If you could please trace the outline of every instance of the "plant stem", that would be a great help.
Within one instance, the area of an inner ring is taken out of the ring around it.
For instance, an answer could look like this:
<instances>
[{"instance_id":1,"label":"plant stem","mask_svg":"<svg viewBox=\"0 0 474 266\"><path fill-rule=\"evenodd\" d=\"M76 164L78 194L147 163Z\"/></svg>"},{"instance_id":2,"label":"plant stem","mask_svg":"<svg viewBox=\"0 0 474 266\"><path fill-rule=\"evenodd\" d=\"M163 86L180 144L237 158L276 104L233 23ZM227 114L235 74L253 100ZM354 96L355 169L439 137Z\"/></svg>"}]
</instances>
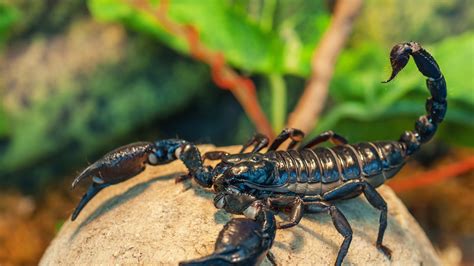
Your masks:
<instances>
[{"instance_id":1,"label":"plant stem","mask_svg":"<svg viewBox=\"0 0 474 266\"><path fill-rule=\"evenodd\" d=\"M471 156L461 161L438 167L432 170L423 172L405 179L401 180L393 180L388 184L394 191L399 192L403 192L412 190L418 188L424 188L429 187L435 184L438 184L447 180L453 178L470 171L474 170L474 156Z\"/></svg>"},{"instance_id":2,"label":"plant stem","mask_svg":"<svg viewBox=\"0 0 474 266\"><path fill-rule=\"evenodd\" d=\"M327 130L333 127L343 118L350 118L362 120L366 119L370 119L371 113L365 108L364 104L356 102L346 102L348 103L341 104L335 107L328 112L320 121L316 129L312 131L310 135L315 135L319 133L323 130Z\"/></svg>"},{"instance_id":3,"label":"plant stem","mask_svg":"<svg viewBox=\"0 0 474 266\"><path fill-rule=\"evenodd\" d=\"M202 43L198 30L193 25L177 23L168 17L168 12L169 0L161 0L156 10L147 0L139 0L133 5L140 10L153 14L157 22L167 31L176 37L185 39L189 46L189 54L196 59L210 65L212 78L215 84L221 88L230 90L239 102L246 113L255 126L258 132L263 133L271 139L275 138L271 125L261 107L257 97L255 86L252 80L241 75L228 65L224 56L221 52L212 50Z\"/></svg>"},{"instance_id":4,"label":"plant stem","mask_svg":"<svg viewBox=\"0 0 474 266\"><path fill-rule=\"evenodd\" d=\"M290 114L288 122L288 127L298 128L304 132L310 132L318 121L320 113L323 109L328 93L329 83L333 75L334 68L336 61L346 42L351 32L352 26L362 7L363 0L345 0L343 1L337 1L334 13L329 27L322 38L316 49L312 59L312 70L311 77L294 111Z\"/></svg>"}]
</instances>

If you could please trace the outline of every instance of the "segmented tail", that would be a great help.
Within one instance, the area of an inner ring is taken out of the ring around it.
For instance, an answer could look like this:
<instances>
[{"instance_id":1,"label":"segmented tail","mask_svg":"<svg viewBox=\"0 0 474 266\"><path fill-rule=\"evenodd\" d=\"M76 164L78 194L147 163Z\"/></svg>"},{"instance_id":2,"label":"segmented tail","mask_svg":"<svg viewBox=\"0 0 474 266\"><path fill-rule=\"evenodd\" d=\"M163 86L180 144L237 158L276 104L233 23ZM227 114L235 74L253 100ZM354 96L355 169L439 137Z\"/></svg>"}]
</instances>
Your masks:
<instances>
[{"instance_id":1,"label":"segmented tail","mask_svg":"<svg viewBox=\"0 0 474 266\"><path fill-rule=\"evenodd\" d=\"M427 114L419 117L415 124L415 129L411 131L405 131L401 136L399 141L406 145L406 155L410 155L419 149L422 144L430 140L434 135L437 129L437 125L443 121L447 110L447 103L446 99L447 95L446 82L435 59L419 44L415 42L410 42L395 45L392 49L390 54L390 58L392 69L392 73L389 79L383 83L390 81L405 67L409 60L410 54L415 61L418 69L423 75L427 77L426 84L432 96L426 100L426 108Z\"/></svg>"}]
</instances>

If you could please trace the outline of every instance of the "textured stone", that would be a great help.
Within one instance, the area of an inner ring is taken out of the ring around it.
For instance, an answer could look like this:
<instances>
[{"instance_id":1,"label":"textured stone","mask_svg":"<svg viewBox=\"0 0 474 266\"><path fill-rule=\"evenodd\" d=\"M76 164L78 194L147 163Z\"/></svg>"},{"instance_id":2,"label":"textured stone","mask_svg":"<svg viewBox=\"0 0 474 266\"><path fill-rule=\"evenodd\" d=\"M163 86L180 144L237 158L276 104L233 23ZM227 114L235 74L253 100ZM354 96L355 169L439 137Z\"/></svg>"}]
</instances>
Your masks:
<instances>
[{"instance_id":1,"label":"textured stone","mask_svg":"<svg viewBox=\"0 0 474 266\"><path fill-rule=\"evenodd\" d=\"M84 209L75 222L66 222L43 256L40 265L60 264L64 265L77 264L167 264L175 265L180 261L204 256L212 252L215 240L223 225L230 219L230 215L214 208L212 201L213 195L193 182L175 184L174 178L186 172L184 167L179 161L167 165L147 168L145 172L126 182L103 189ZM357 265L439 265L438 257L423 231L391 189L383 185L378 190L388 203L389 209L388 225L384 242L393 252L391 262L381 253L374 246L378 228L379 212L369 205L363 196L336 204L346 216L353 229L353 240L344 264ZM330 265L334 264L339 247L343 239L335 229L329 216L325 214L306 215L298 226L277 232L276 240L271 250L281 265ZM235 152L239 147L230 147L224 149ZM210 150L211 146L203 146L200 150ZM283 214L278 219L286 218ZM263 265L270 265L267 260Z\"/></svg>"}]
</instances>

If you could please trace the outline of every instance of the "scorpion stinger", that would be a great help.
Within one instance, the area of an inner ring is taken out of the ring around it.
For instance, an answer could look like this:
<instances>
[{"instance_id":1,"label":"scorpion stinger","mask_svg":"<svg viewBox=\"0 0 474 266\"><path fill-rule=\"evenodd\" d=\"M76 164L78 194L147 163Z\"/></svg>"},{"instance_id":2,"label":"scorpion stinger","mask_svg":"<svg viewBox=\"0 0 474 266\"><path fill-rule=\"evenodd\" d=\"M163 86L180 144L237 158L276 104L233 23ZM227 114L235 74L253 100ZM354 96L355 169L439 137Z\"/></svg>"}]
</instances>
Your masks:
<instances>
[{"instance_id":1,"label":"scorpion stinger","mask_svg":"<svg viewBox=\"0 0 474 266\"><path fill-rule=\"evenodd\" d=\"M414 131L407 131L400 137L400 141L406 145L406 149L407 155L411 155L420 148L420 145L430 140L434 135L437 129L437 125L443 121L447 110L447 103L446 99L447 95L446 82L435 59L419 44L415 42L409 42L396 45L392 48L390 55L390 59L393 71L390 77L386 82L390 81L396 76L398 72L404 68L408 61L410 55L413 57L418 69L423 75L427 77L426 84L432 96L426 100L426 109L428 114L420 117L416 122Z\"/></svg>"}]
</instances>

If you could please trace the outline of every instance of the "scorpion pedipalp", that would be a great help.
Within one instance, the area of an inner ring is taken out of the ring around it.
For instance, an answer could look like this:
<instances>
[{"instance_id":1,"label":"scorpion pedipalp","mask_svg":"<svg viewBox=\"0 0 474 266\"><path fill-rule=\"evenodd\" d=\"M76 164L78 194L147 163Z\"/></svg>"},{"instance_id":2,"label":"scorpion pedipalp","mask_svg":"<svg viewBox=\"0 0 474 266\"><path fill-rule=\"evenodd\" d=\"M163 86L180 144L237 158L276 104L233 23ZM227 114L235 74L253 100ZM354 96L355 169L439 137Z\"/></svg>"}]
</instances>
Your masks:
<instances>
[{"instance_id":1,"label":"scorpion pedipalp","mask_svg":"<svg viewBox=\"0 0 474 266\"><path fill-rule=\"evenodd\" d=\"M76 177L72 184L72 188L76 188L77 184L86 178L91 177L92 179L92 183L84 195L71 216L71 220L75 220L81 211L90 200L99 192L104 188L113 184L119 183L132 177L144 170L145 166L149 159L150 154L152 154L154 145L148 142L137 142L116 149L108 153L98 160L89 166Z\"/></svg>"},{"instance_id":2,"label":"scorpion pedipalp","mask_svg":"<svg viewBox=\"0 0 474 266\"><path fill-rule=\"evenodd\" d=\"M188 169L190 174L200 185L210 187L212 183L209 167L203 167L202 160L199 151L195 146L186 141L178 139L169 139L153 142L137 142L120 147L108 153L88 167L77 176L72 183L73 189L80 182L88 177L92 177L92 183L75 209L70 219L74 221L85 206L97 193L108 186L122 182L131 178L142 172L147 165L159 165L168 163L177 159L181 159Z\"/></svg>"},{"instance_id":3,"label":"scorpion pedipalp","mask_svg":"<svg viewBox=\"0 0 474 266\"><path fill-rule=\"evenodd\" d=\"M182 262L178 265L184 266L211 265L260 265L266 256L275 266L274 258L269 251L273 243L277 229L274 214L267 210L263 210L260 215L256 220L245 218L234 218L228 222L220 232L216 242L213 254L197 259Z\"/></svg>"}]
</instances>

